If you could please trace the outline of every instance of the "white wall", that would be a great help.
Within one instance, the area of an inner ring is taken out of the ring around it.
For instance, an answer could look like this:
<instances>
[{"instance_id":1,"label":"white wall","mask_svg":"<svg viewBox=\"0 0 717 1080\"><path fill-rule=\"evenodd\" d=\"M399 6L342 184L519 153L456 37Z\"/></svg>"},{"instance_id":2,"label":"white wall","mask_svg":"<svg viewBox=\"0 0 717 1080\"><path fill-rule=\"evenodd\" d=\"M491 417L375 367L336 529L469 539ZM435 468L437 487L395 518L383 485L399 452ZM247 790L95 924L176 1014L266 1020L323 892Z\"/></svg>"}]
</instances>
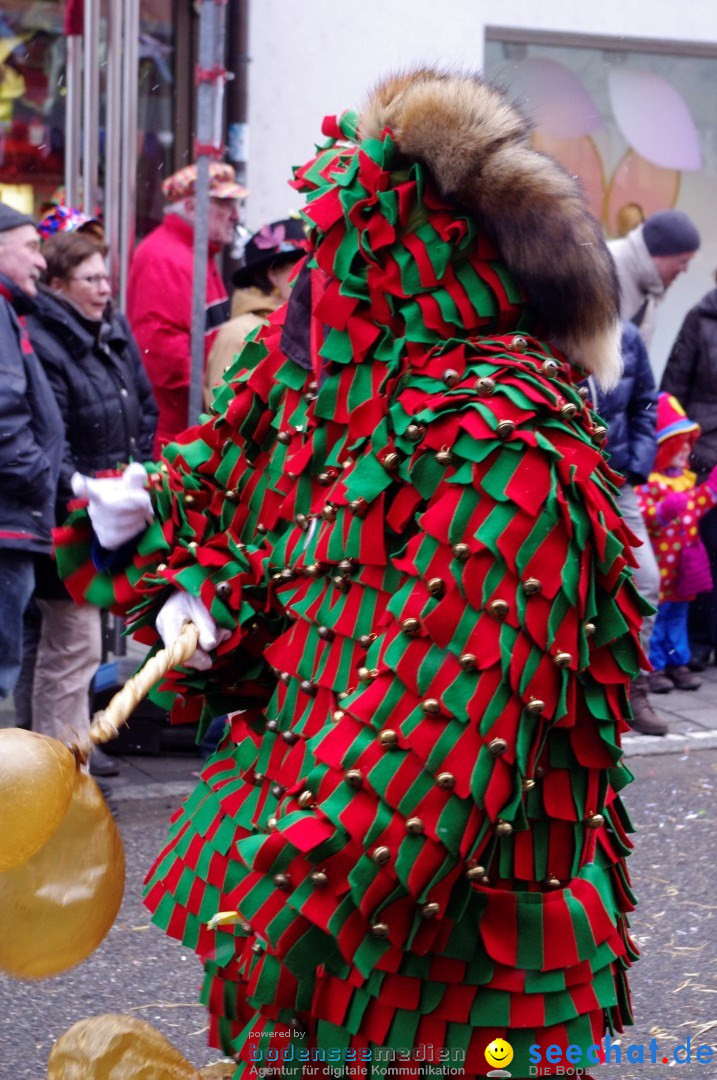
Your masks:
<instances>
[{"instance_id":1,"label":"white wall","mask_svg":"<svg viewBox=\"0 0 717 1080\"><path fill-rule=\"evenodd\" d=\"M287 0L253 0L250 19L250 137L248 182L251 192L247 210L249 227L283 216L288 208L301 205L301 200L287 185L292 165L304 163L312 154L315 143L323 140L320 129L323 116L360 106L369 87L390 70L419 63L464 64L472 68L481 67L483 32L479 4L444 0L444 10L454 10L462 25L438 12L436 0L307 0L294 4Z\"/></svg>"},{"instance_id":2,"label":"white wall","mask_svg":"<svg viewBox=\"0 0 717 1080\"><path fill-rule=\"evenodd\" d=\"M369 87L389 70L418 63L451 64L477 69L482 67L484 30L486 25L578 33L717 43L717 0L577 0L442 0L309 0L253 0L250 11L250 127L248 180L251 191L247 209L249 227L254 228L301 204L295 193L287 187L292 165L305 162L320 138L322 116L360 105Z\"/></svg>"},{"instance_id":3,"label":"white wall","mask_svg":"<svg viewBox=\"0 0 717 1080\"><path fill-rule=\"evenodd\" d=\"M482 69L485 25L579 34L674 41L678 53L680 41L712 43L717 51L717 0L539 0L441 0L298 0L253 0L250 11L250 118L247 224L253 229L302 205L300 197L288 185L292 165L306 161L321 138L320 126L323 115L361 106L368 88L388 71L421 63ZM687 275L675 284L661 309L653 354L653 363L659 373L682 314L712 285L711 274L717 261L717 224Z\"/></svg>"}]
</instances>

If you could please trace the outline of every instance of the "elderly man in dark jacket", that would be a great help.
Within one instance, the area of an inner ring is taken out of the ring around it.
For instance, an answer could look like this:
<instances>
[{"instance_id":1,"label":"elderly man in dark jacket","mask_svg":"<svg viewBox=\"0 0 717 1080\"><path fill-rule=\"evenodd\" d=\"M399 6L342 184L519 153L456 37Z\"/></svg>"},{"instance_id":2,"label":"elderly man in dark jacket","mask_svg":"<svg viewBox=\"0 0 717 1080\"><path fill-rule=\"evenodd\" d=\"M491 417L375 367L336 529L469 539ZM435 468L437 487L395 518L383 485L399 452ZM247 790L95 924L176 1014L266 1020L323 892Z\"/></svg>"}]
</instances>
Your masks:
<instances>
[{"instance_id":1,"label":"elderly man in dark jacket","mask_svg":"<svg viewBox=\"0 0 717 1080\"><path fill-rule=\"evenodd\" d=\"M687 313L671 351L662 379L661 389L677 398L690 418L700 424L700 434L692 451L691 466L698 474L698 483L702 482L717 463L717 288L711 290ZM700 671L708 664L714 652L717 661L717 587L700 595L690 605L688 625L693 668ZM700 522L700 533L709 555L713 579L717 583L717 510L712 509Z\"/></svg>"},{"instance_id":2,"label":"elderly man in dark jacket","mask_svg":"<svg viewBox=\"0 0 717 1080\"><path fill-rule=\"evenodd\" d=\"M612 391L604 394L590 378L592 400L608 428L607 449L611 466L625 476L625 483L620 490L620 510L630 529L643 543L635 552L639 565L634 574L635 583L643 595L657 608L659 597L660 574L634 490L635 486L645 483L653 466L656 450L655 430L657 393L648 356L639 331L631 322L623 321L621 342L624 368L620 381ZM630 699L633 713L631 725L635 730L648 735L665 735L668 726L654 711L649 701L646 674L641 675L631 683ZM641 635L641 643L647 655L654 624L654 615L644 619Z\"/></svg>"},{"instance_id":3,"label":"elderly man in dark jacket","mask_svg":"<svg viewBox=\"0 0 717 1080\"><path fill-rule=\"evenodd\" d=\"M34 554L50 551L56 490L63 442L63 425L59 410L44 373L30 345L23 323L37 290L36 282L45 265L33 219L0 203L0 700L12 693L22 665L23 616L34 587Z\"/></svg>"}]
</instances>

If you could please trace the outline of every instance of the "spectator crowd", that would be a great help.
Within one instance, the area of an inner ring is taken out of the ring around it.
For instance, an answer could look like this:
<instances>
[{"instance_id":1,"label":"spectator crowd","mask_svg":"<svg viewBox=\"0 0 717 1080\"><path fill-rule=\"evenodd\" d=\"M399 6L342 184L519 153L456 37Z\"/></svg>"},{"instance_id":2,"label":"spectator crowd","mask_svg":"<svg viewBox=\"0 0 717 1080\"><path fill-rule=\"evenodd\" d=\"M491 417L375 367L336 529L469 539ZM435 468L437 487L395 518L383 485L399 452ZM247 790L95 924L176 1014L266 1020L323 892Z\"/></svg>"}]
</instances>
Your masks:
<instances>
[{"instance_id":1,"label":"spectator crowd","mask_svg":"<svg viewBox=\"0 0 717 1080\"><path fill-rule=\"evenodd\" d=\"M138 244L131 263L126 316L113 305L101 222L66 206L54 206L40 222L0 203L0 362L4 376L0 399L0 698L14 694L21 724L64 739L85 734L89 722L92 682L101 659L100 609L75 606L54 570L50 531L66 517L76 473L89 478L135 461L151 460L188 425L196 167L188 166L167 179L163 185L166 207L163 223ZM640 543L635 549L635 581L657 611L642 624L643 671L631 686L632 726L645 734L664 735L668 726L654 711L650 695L700 686L699 671L714 659L717 636L717 287L685 315L657 390L649 353L660 304L675 278L687 269L701 242L698 230L685 213L666 209L647 218L610 246L620 287L624 370L619 384L607 394L589 379L590 397L607 427L607 449L612 467L626 478L618 493L621 512ZM301 220L289 218L265 224L246 244L230 302L216 257L234 240L245 192L228 164L213 163L210 173L205 331L205 407L210 407L214 388L249 336L289 297L296 264L306 248ZM100 776L117 771L114 761L96 750L89 767Z\"/></svg>"}]
</instances>

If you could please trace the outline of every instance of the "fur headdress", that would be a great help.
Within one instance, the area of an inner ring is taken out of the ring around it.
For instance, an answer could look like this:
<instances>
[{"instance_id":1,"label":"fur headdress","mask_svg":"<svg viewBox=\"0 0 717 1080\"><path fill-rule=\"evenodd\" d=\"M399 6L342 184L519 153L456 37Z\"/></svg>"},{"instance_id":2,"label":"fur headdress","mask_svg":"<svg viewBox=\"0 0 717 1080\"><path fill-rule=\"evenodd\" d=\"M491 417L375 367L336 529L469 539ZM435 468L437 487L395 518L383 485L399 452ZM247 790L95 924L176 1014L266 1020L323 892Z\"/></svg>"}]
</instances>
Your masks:
<instances>
[{"instance_id":1,"label":"fur headdress","mask_svg":"<svg viewBox=\"0 0 717 1080\"><path fill-rule=\"evenodd\" d=\"M577 182L554 161L529 147L529 126L502 94L476 76L447 74L429 68L389 77L374 89L360 117L359 139L378 138L388 127L404 156L425 163L443 195L452 198L473 214L498 246L503 260L537 310L547 334L608 389L621 375L618 287L614 266L597 222L589 212Z\"/></svg>"}]
</instances>

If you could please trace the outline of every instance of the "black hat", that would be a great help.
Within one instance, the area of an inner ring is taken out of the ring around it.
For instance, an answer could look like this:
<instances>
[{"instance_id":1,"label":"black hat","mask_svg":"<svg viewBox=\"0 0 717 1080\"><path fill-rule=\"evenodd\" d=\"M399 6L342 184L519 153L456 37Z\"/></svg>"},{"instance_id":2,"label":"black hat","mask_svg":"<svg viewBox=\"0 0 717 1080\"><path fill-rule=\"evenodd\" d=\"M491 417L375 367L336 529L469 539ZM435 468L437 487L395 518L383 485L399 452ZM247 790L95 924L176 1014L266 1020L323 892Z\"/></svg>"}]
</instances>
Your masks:
<instances>
[{"instance_id":1,"label":"black hat","mask_svg":"<svg viewBox=\"0 0 717 1080\"><path fill-rule=\"evenodd\" d=\"M28 224L35 225L35 220L30 216L22 213L7 204L0 202L0 232L8 231Z\"/></svg>"},{"instance_id":2,"label":"black hat","mask_svg":"<svg viewBox=\"0 0 717 1080\"><path fill-rule=\"evenodd\" d=\"M676 255L694 252L700 247L700 235L689 217L681 211L665 210L651 215L643 225L643 238L649 253L654 256Z\"/></svg>"},{"instance_id":3,"label":"black hat","mask_svg":"<svg viewBox=\"0 0 717 1080\"><path fill-rule=\"evenodd\" d=\"M244 249L243 264L234 274L232 280L235 286L241 288L253 284L256 273L284 263L296 261L305 254L307 246L305 229L302 219L290 218L281 220L265 225L249 239Z\"/></svg>"}]
</instances>

